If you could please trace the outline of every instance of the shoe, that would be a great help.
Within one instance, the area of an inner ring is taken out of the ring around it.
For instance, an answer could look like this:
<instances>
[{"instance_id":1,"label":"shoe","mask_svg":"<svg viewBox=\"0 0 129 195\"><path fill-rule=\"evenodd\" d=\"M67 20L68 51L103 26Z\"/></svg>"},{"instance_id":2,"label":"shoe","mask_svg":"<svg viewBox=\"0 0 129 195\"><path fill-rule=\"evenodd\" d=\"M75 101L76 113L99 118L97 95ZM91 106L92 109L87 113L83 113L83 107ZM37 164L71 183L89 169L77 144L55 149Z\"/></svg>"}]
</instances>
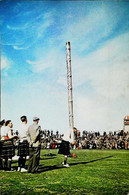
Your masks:
<instances>
[{"instance_id":1,"label":"shoe","mask_svg":"<svg viewBox=\"0 0 129 195\"><path fill-rule=\"evenodd\" d=\"M27 172L27 170L25 168L21 168L21 172Z\"/></svg>"},{"instance_id":2,"label":"shoe","mask_svg":"<svg viewBox=\"0 0 129 195\"><path fill-rule=\"evenodd\" d=\"M12 160L18 160L19 158L19 156L14 155L16 156L12 157Z\"/></svg>"},{"instance_id":3,"label":"shoe","mask_svg":"<svg viewBox=\"0 0 129 195\"><path fill-rule=\"evenodd\" d=\"M20 171L21 169L21 167L18 167L17 171Z\"/></svg>"},{"instance_id":4,"label":"shoe","mask_svg":"<svg viewBox=\"0 0 129 195\"><path fill-rule=\"evenodd\" d=\"M65 164L62 166L66 167L70 167L69 164Z\"/></svg>"}]
</instances>

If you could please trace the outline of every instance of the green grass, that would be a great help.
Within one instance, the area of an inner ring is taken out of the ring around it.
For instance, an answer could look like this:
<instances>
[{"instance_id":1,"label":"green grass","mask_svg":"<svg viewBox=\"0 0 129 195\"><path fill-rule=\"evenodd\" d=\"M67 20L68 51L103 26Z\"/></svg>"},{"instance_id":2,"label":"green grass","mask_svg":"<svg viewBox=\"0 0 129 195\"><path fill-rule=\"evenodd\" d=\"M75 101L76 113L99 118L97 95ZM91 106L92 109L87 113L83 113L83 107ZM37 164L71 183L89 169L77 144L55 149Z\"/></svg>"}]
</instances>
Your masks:
<instances>
[{"instance_id":1,"label":"green grass","mask_svg":"<svg viewBox=\"0 0 129 195\"><path fill-rule=\"evenodd\" d=\"M106 194L111 195L125 195L129 194L129 150L78 150L70 151L77 154L77 158L69 158L68 163L72 165L68 168L62 167L63 156L57 154L58 150L42 150L41 155L40 165L40 169L41 173L36 174L32 174L16 172L7 172L1 171L1 191L2 195L5 194L31 194L43 194L41 195L50 194L55 195L59 194L70 195L98 195L102 195ZM48 153L52 153L57 155L54 159L47 159L48 157L43 155ZM14 167L18 164L13 164Z\"/></svg>"}]
</instances>

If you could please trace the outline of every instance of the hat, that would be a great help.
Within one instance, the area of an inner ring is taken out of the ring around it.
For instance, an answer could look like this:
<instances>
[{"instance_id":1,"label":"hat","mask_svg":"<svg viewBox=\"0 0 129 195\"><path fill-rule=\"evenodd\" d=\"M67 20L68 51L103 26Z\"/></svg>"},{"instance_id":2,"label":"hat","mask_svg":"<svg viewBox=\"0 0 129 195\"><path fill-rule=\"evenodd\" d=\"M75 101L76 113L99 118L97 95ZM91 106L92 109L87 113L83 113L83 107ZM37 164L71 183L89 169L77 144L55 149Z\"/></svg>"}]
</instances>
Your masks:
<instances>
[{"instance_id":1,"label":"hat","mask_svg":"<svg viewBox=\"0 0 129 195\"><path fill-rule=\"evenodd\" d=\"M0 120L0 125L2 125L2 127L5 122L6 122L4 118L1 122Z\"/></svg>"},{"instance_id":2,"label":"hat","mask_svg":"<svg viewBox=\"0 0 129 195\"><path fill-rule=\"evenodd\" d=\"M33 121L41 120L38 118L38 117L33 117Z\"/></svg>"}]
</instances>

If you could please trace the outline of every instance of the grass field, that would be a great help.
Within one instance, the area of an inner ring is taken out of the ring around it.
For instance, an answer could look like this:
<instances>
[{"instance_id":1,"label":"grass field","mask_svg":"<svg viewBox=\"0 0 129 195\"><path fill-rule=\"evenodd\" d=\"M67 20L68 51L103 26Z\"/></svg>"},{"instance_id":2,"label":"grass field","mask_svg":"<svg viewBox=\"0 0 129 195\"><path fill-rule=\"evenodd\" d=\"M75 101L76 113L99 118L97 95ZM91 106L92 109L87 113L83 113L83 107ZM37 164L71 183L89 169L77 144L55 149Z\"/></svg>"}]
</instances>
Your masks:
<instances>
[{"instance_id":1,"label":"grass field","mask_svg":"<svg viewBox=\"0 0 129 195\"><path fill-rule=\"evenodd\" d=\"M39 174L32 174L17 172L9 172L1 171L1 194L11 194L9 195L16 194L43 194L41 195L50 194L55 195L59 194L79 195L102 195L106 194L113 195L125 195L129 194L129 150L78 150L70 151L77 154L77 158L69 158L68 161L71 167L67 168L62 167L63 156L57 154L58 150L42 150L41 155ZM43 155L49 153L56 154L56 156L50 157ZM12 166L16 166L18 164L14 163Z\"/></svg>"}]
</instances>

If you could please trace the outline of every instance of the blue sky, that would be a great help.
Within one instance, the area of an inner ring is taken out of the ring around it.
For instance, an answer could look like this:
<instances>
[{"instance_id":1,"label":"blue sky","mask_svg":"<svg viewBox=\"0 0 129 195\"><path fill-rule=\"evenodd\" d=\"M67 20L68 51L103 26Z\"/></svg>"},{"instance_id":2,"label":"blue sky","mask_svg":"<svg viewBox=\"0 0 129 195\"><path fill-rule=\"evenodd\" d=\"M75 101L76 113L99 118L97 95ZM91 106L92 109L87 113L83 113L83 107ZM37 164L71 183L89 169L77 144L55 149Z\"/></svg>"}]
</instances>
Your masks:
<instances>
[{"instance_id":1,"label":"blue sky","mask_svg":"<svg viewBox=\"0 0 129 195\"><path fill-rule=\"evenodd\" d=\"M21 115L28 115L28 124L31 124L33 116L41 117L40 123L43 129L58 130L63 133L69 128L68 110L67 83L66 56L66 50L65 45L67 41L71 42L72 67L73 85L74 126L81 131L85 130L92 131L115 131L123 128L123 119L125 115L129 115L129 29L129 2L87 1L9 1L0 2L1 24L1 89L2 119L12 119L15 130L21 121L19 119Z\"/></svg>"}]
</instances>

